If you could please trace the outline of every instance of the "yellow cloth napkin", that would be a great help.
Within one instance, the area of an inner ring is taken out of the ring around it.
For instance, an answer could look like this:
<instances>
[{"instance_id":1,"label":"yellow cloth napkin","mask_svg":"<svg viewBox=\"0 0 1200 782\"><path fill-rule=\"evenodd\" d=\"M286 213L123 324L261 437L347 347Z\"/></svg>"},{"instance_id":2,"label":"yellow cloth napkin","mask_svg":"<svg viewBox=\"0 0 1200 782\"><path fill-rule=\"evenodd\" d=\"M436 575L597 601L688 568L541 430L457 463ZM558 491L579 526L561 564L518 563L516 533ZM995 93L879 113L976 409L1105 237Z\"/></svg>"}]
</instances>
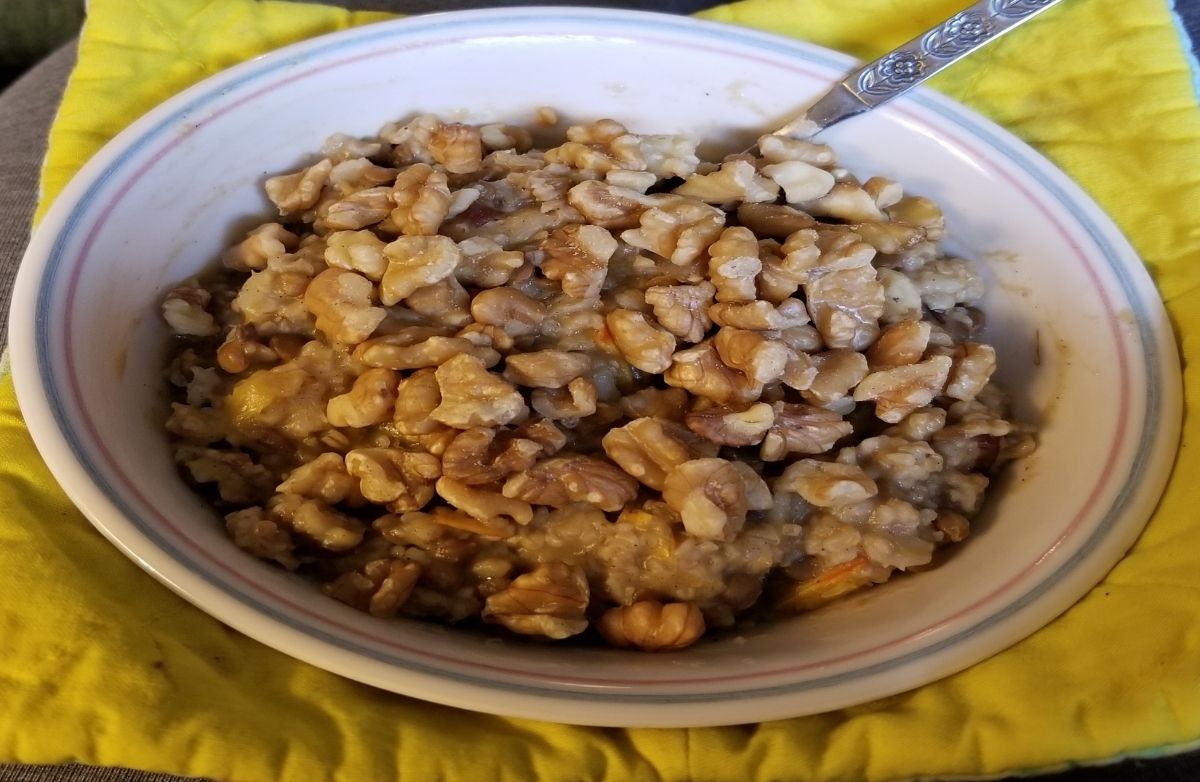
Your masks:
<instances>
[{"instance_id":1,"label":"yellow cloth napkin","mask_svg":"<svg viewBox=\"0 0 1200 782\"><path fill-rule=\"evenodd\" d=\"M1008 651L944 681L861 707L805 718L732 728L681 730L602 730L498 718L422 703L359 685L288 658L229 630L154 582L99 536L65 498L34 451L5 378L0 391L0 761L52 763L74 760L247 781L426 779L565 780L676 780L683 779L894 780L918 776L985 775L1178 749L1200 740L1200 525L1194 520L1200 493L1191 479L1200 473L1200 420L1189 418L1174 479L1153 521L1130 555L1087 597L1051 625ZM1184 356L1200 359L1200 234L1193 222L1200 209L1200 115L1172 15L1162 0L1073 0L947 72L934 85L1017 132L1064 167L1115 217L1150 266L1179 329ZM91 153L132 119L178 90L235 62L296 39L379 18L319 6L247 0L93 0L76 70L54 127L43 182L43 208ZM704 15L800 37L862 56L875 56L958 9L964 0L747 0ZM1189 388L1196 382L1199 360L1185 370Z\"/></svg>"}]
</instances>

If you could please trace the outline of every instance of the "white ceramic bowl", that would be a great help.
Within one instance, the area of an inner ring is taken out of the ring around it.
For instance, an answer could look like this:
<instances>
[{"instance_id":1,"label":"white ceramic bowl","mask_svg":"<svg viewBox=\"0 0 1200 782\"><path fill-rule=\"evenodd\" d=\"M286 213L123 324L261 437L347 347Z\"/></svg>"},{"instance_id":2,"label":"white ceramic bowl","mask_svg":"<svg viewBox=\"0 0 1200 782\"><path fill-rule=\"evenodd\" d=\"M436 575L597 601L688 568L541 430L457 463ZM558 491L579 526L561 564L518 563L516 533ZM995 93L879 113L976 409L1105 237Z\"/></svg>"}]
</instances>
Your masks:
<instances>
[{"instance_id":1,"label":"white ceramic bowl","mask_svg":"<svg viewBox=\"0 0 1200 782\"><path fill-rule=\"evenodd\" d=\"M466 708L575 723L677 726L746 722L817 712L903 691L969 666L1045 625L1100 580L1136 537L1162 489L1177 442L1181 387L1173 339L1156 291L1131 248L1099 209L1059 171L1009 134L945 98L923 91L835 129L826 136L852 171L889 176L944 206L958 251L990 261L994 284L985 304L1006 381L1016 394L1020 414L1041 424L1041 451L1004 479L976 533L944 566L757 631L666 656L516 643L419 622L374 620L323 597L312 586L237 551L216 519L175 474L163 432L161 293L211 262L246 216L267 213L259 185L265 175L291 170L332 131L369 135L389 120L424 110L463 119L528 122L536 106L552 105L570 120L611 116L642 132L692 132L732 148L846 71L849 59L810 45L735 28L658 15L589 10L529 9L427 16L351 30L300 44L232 68L175 97L132 125L91 160L57 200L29 246L14 295L12 357L21 405L40 450L66 491L99 529L148 572L202 609L258 640L310 663L386 689Z\"/></svg>"}]
</instances>

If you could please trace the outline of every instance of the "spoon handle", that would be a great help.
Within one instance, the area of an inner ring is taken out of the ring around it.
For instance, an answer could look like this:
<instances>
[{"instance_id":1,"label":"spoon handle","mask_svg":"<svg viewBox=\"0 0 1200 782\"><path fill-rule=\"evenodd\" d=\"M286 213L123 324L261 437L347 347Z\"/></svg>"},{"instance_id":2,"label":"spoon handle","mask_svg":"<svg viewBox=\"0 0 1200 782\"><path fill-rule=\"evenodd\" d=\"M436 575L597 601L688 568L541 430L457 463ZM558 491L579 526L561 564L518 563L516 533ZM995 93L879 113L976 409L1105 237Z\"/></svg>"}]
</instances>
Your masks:
<instances>
[{"instance_id":1,"label":"spoon handle","mask_svg":"<svg viewBox=\"0 0 1200 782\"><path fill-rule=\"evenodd\" d=\"M1061 0L980 0L972 5L881 57L851 72L804 112L773 133L777 135L810 136L840 121L872 109L906 92L957 61L1055 4Z\"/></svg>"}]
</instances>

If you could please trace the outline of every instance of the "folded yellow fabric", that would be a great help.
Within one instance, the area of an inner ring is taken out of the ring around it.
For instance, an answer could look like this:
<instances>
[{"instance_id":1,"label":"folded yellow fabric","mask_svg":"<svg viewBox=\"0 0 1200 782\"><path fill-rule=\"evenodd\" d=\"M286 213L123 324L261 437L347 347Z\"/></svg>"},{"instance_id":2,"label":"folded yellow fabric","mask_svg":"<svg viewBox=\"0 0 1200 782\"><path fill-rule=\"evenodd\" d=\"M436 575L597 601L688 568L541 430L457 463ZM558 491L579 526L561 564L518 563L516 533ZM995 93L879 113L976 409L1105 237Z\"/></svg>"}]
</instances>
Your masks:
<instances>
[{"instance_id":1,"label":"folded yellow fabric","mask_svg":"<svg viewBox=\"0 0 1200 782\"><path fill-rule=\"evenodd\" d=\"M62 494L31 446L6 377L0 385L0 761L42 763L75 760L240 780L510 779L515 780L683 779L894 780L919 776L984 775L1178 749L1200 739L1200 535L1194 513L1200 494L1190 478L1200 473L1200 419L1189 417L1174 480L1144 536L1102 584L1052 625L1015 647L956 676L906 694L835 713L745 727L687 730L600 730L504 719L440 707L373 690L287 658L227 629L154 582L93 531ZM1171 13L1161 0L1073 0L941 76L935 86L1014 130L1065 168L1115 217L1150 266L1180 332L1189 389L1200 365L1200 232L1192 227L1200 208L1200 115ZM53 131L43 182L43 208L92 152L135 117L181 88L230 64L293 40L378 18L319 6L247 0L93 0L76 70ZM888 49L962 6L962 0L904 3L887 0L748 0L708 12L708 17L789 34L867 57Z\"/></svg>"}]
</instances>

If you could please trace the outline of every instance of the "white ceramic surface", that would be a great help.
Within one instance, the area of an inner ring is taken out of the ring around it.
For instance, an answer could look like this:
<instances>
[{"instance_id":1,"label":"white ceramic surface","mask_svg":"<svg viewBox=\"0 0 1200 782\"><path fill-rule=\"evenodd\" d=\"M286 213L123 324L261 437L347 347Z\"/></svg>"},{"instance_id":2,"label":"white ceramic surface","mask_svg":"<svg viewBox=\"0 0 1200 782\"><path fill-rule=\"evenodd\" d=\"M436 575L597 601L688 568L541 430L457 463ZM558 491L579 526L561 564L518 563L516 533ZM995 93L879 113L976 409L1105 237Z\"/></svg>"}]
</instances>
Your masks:
<instances>
[{"instance_id":1,"label":"white ceramic surface","mask_svg":"<svg viewBox=\"0 0 1200 782\"><path fill-rule=\"evenodd\" d=\"M944 566L748 634L665 656L511 643L423 623L373 620L319 595L313 587L235 550L214 517L176 476L162 431L160 294L210 262L249 216L267 213L259 185L265 175L291 170L331 132L370 134L386 121L424 110L462 119L528 122L535 106L553 105L569 120L612 116L645 133L688 131L733 148L846 70L849 59L803 43L681 18L594 10L531 9L430 16L369 26L302 43L230 69L184 92L138 121L95 156L61 195L29 245L14 296L12 357L20 401L37 443L60 483L95 525L140 566L205 611L270 646L340 674L408 695L479 710L575 723L677 726L747 722L829 710L910 689L978 662L1046 624L1097 583L1134 540L1159 497L1176 447L1181 399L1177 351L1157 294L1133 250L1098 208L1060 172L1009 134L950 101L924 90L828 132L846 167L891 177L943 204L958 251L991 261L990 332L1022 415L1041 422L1041 449L1007 477L975 534Z\"/></svg>"}]
</instances>

